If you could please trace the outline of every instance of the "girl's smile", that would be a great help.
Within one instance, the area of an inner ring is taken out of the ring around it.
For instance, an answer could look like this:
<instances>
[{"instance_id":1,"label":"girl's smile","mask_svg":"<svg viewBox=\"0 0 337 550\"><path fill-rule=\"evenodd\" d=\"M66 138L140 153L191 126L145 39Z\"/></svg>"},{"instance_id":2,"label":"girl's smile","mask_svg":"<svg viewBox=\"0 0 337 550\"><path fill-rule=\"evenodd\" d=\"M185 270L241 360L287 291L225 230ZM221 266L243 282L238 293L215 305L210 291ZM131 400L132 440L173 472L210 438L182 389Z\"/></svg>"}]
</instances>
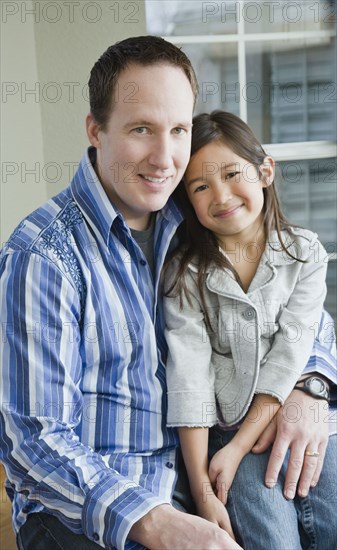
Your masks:
<instances>
[{"instance_id":1,"label":"girl's smile","mask_svg":"<svg viewBox=\"0 0 337 550\"><path fill-rule=\"evenodd\" d=\"M257 236L263 225L263 214L264 196L263 189L271 183L274 175L274 167L267 156L261 170L261 177L254 165L237 155L222 141L214 141L203 147L192 156L184 177L187 194L201 224L216 234L221 243L225 244L226 238L235 236L236 242L245 243Z\"/></svg>"},{"instance_id":2,"label":"girl's smile","mask_svg":"<svg viewBox=\"0 0 337 550\"><path fill-rule=\"evenodd\" d=\"M220 210L214 214L214 217L225 218L227 218L235 215L240 211L243 206L243 204L240 205L231 207L232 208L224 209Z\"/></svg>"}]
</instances>

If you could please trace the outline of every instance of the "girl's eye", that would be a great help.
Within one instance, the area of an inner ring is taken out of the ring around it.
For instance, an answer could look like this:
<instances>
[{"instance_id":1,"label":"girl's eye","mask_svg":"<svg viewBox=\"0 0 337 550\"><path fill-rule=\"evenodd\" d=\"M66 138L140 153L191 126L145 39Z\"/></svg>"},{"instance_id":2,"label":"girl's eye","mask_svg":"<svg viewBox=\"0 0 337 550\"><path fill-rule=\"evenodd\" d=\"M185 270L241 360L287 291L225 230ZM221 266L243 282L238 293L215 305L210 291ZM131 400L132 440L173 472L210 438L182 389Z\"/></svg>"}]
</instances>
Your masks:
<instances>
[{"instance_id":1,"label":"girl's eye","mask_svg":"<svg viewBox=\"0 0 337 550\"><path fill-rule=\"evenodd\" d=\"M194 192L196 193L204 190L208 188L209 187L205 184L201 185L196 188L195 188Z\"/></svg>"},{"instance_id":2,"label":"girl's eye","mask_svg":"<svg viewBox=\"0 0 337 550\"><path fill-rule=\"evenodd\" d=\"M239 172L229 172L231 173L227 173L225 177L226 181L228 179L230 179L238 175L239 174L241 173Z\"/></svg>"}]
</instances>

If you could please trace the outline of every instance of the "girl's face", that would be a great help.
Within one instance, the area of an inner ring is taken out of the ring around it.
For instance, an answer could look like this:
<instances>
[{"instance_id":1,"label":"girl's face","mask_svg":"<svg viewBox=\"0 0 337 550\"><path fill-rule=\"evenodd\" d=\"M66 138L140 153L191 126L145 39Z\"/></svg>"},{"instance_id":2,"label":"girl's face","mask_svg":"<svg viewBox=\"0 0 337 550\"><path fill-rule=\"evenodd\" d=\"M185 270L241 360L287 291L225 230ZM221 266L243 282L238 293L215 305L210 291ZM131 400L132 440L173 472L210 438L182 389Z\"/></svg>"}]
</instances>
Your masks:
<instances>
[{"instance_id":1,"label":"girl's face","mask_svg":"<svg viewBox=\"0 0 337 550\"><path fill-rule=\"evenodd\" d=\"M201 224L213 232L221 242L225 242L226 238L236 236L239 241L246 241L254 237L260 232L263 221L263 207L264 201L263 188L272 183L274 174L274 162L270 157L266 157L261 168L263 180L254 165L236 155L228 146L221 142L214 141L200 149L191 159L185 174L185 186L190 201Z\"/></svg>"}]
</instances>

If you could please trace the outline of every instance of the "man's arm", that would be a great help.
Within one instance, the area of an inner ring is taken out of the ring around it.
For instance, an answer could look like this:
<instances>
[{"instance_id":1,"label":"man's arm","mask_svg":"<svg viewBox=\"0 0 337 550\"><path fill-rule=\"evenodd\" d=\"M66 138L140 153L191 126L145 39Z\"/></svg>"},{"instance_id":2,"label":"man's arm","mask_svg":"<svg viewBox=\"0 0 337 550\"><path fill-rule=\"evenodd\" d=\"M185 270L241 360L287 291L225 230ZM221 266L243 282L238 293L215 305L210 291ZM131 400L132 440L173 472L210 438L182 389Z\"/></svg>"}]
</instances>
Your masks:
<instances>
[{"instance_id":1,"label":"man's arm","mask_svg":"<svg viewBox=\"0 0 337 550\"><path fill-rule=\"evenodd\" d=\"M202 518L181 512L168 505L163 505L155 508L133 526L129 534L129 538L138 542L150 550L192 550L240 550L241 547L231 538L227 532L215 524Z\"/></svg>"},{"instance_id":2,"label":"man's arm","mask_svg":"<svg viewBox=\"0 0 337 550\"><path fill-rule=\"evenodd\" d=\"M80 324L80 305L77 291L65 274L53 263L41 255L19 251L3 257L0 264L2 343L0 366L1 409L0 422L1 461L5 463L9 481L24 502L22 514L34 511L40 503L57 516L68 528L77 533L83 533L98 544L123 548L128 532L134 523L164 501L107 466L101 455L82 443L75 431L85 414L92 414L92 410L83 409L83 397L80 387L83 366L80 350L83 334Z\"/></svg>"},{"instance_id":3,"label":"man's arm","mask_svg":"<svg viewBox=\"0 0 337 550\"><path fill-rule=\"evenodd\" d=\"M307 377L312 374L321 375L329 381L330 387L330 392L332 401L337 401L337 361L336 338L336 327L334 321L329 313L325 310L323 310L320 322L317 326L312 327L316 333L310 357L303 372L303 377Z\"/></svg>"},{"instance_id":4,"label":"man's arm","mask_svg":"<svg viewBox=\"0 0 337 550\"><path fill-rule=\"evenodd\" d=\"M316 399L300 391L294 389L275 418L265 430L252 450L257 453L264 452L269 446L273 445L265 477L267 485L271 486L275 483L289 447L291 454L284 487L285 493L288 498L292 498L297 490L299 495L303 496L307 495L310 487L317 484L323 464L325 452L328 442L329 423L327 402L321 399ZM332 398L336 400L337 367L335 338L332 319L327 312L323 311L318 333L316 337L312 353L301 378L306 377L313 373L323 377L330 382L330 391ZM304 454L306 449L316 450L320 453L319 457L312 457Z\"/></svg>"},{"instance_id":5,"label":"man's arm","mask_svg":"<svg viewBox=\"0 0 337 550\"><path fill-rule=\"evenodd\" d=\"M289 397L277 415L276 420L269 425L252 450L257 453L264 452L272 443L272 449L265 477L266 486L273 487L276 482L287 452L290 448L290 457L284 485L284 493L287 498L292 499L297 491L299 495L303 497L307 495L311 486L315 486L318 481L323 464L324 457L328 441L328 425L325 421L328 415L327 401L317 400L295 389ZM305 455L306 450L320 452L318 457Z\"/></svg>"}]
</instances>

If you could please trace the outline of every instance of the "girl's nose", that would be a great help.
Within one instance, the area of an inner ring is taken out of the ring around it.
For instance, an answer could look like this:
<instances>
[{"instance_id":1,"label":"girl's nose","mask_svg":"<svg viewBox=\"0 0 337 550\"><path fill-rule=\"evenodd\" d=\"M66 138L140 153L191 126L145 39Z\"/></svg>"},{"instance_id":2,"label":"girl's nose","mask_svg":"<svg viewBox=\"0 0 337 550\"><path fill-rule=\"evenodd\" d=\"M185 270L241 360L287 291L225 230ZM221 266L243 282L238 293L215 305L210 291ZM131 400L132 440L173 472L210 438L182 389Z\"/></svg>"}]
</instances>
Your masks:
<instances>
[{"instance_id":1,"label":"girl's nose","mask_svg":"<svg viewBox=\"0 0 337 550\"><path fill-rule=\"evenodd\" d=\"M213 199L214 199L214 203L218 205L227 203L228 201L232 199L232 193L230 187L227 183L221 182L218 184L214 190L214 194Z\"/></svg>"}]
</instances>

